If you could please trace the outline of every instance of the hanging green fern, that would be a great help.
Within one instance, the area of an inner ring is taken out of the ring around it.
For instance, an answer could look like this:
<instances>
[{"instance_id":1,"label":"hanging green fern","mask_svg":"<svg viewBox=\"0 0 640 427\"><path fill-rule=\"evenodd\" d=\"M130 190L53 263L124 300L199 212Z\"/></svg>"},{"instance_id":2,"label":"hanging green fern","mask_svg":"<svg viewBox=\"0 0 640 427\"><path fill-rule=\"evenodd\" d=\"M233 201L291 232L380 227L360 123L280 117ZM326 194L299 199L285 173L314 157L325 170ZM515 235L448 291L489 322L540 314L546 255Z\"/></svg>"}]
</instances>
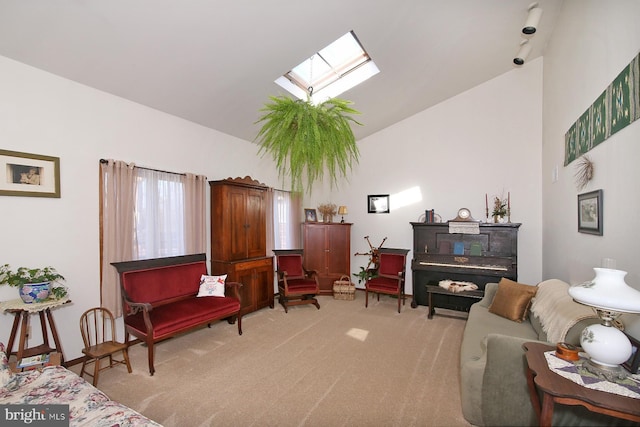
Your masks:
<instances>
[{"instance_id":1,"label":"hanging green fern","mask_svg":"<svg viewBox=\"0 0 640 427\"><path fill-rule=\"evenodd\" d=\"M284 181L285 177L290 176L292 191L303 192L304 187L303 183L306 176L307 192L310 193L314 182L323 180L325 169L329 174L331 185L337 187L338 177L346 177L347 173L358 160L359 153L350 123L361 124L349 115L360 113L356 110L350 107L351 101L333 98L315 106L308 101L296 100L282 96L270 96L271 102L259 111L267 112L255 123L264 123L256 138L261 145L259 153L270 153L275 161L280 177Z\"/></svg>"}]
</instances>

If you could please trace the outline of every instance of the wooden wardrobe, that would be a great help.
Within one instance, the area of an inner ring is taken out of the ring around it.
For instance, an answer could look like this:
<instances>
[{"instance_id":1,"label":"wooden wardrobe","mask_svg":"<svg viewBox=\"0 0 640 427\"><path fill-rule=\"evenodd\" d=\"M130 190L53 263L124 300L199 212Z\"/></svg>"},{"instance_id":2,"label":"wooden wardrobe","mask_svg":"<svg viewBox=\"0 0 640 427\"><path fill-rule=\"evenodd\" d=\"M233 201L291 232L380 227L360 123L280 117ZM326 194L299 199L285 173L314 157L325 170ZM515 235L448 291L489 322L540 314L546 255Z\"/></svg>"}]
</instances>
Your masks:
<instances>
[{"instance_id":1,"label":"wooden wardrobe","mask_svg":"<svg viewBox=\"0 0 640 427\"><path fill-rule=\"evenodd\" d=\"M241 294L241 311L243 315L267 306L274 308L274 280L273 257L266 255L266 206L268 187L248 177L210 181L211 201L211 273L215 275L227 274L227 280L242 283Z\"/></svg>"}]
</instances>

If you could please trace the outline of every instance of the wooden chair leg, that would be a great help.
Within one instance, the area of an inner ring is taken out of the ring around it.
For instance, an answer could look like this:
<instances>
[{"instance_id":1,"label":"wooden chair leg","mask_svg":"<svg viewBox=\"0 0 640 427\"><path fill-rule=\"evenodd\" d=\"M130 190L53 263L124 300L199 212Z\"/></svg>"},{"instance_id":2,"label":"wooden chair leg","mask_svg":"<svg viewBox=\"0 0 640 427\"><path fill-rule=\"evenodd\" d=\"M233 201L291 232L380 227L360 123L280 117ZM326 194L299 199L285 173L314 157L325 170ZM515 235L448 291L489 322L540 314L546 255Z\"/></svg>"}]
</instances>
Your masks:
<instances>
[{"instance_id":1,"label":"wooden chair leg","mask_svg":"<svg viewBox=\"0 0 640 427\"><path fill-rule=\"evenodd\" d=\"M368 291L369 290L365 289L365 308L369 307L368 306Z\"/></svg>"},{"instance_id":2,"label":"wooden chair leg","mask_svg":"<svg viewBox=\"0 0 640 427\"><path fill-rule=\"evenodd\" d=\"M100 359L98 358L97 357L94 361L94 372L93 381L92 383L95 388L97 386L100 368Z\"/></svg>"},{"instance_id":3,"label":"wooden chair leg","mask_svg":"<svg viewBox=\"0 0 640 427\"><path fill-rule=\"evenodd\" d=\"M127 366L128 373L131 373L132 371L128 354L128 349L126 348L123 350L122 351L126 366Z\"/></svg>"},{"instance_id":4,"label":"wooden chair leg","mask_svg":"<svg viewBox=\"0 0 640 427\"><path fill-rule=\"evenodd\" d=\"M85 370L87 362L86 355L85 358L83 362L80 374L80 378L81 376L82 378L85 373Z\"/></svg>"},{"instance_id":5,"label":"wooden chair leg","mask_svg":"<svg viewBox=\"0 0 640 427\"><path fill-rule=\"evenodd\" d=\"M155 371L154 364L154 345L153 341L149 341L151 342L147 342L148 352L148 360L150 375L153 376Z\"/></svg>"}]
</instances>

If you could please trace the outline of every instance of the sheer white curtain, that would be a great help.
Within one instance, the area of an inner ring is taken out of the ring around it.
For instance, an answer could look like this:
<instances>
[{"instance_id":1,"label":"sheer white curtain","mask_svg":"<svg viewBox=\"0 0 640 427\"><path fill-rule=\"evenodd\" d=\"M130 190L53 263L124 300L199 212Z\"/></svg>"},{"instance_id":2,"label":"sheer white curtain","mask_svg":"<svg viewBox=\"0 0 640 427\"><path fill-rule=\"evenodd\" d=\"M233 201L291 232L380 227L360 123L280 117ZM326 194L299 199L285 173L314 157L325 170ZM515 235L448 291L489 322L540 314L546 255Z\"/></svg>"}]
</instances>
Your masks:
<instances>
[{"instance_id":1,"label":"sheer white curtain","mask_svg":"<svg viewBox=\"0 0 640 427\"><path fill-rule=\"evenodd\" d=\"M301 198L300 194L281 190L273 189L273 223L274 249L297 249L302 248L301 243Z\"/></svg>"},{"instance_id":2,"label":"sheer white curtain","mask_svg":"<svg viewBox=\"0 0 640 427\"><path fill-rule=\"evenodd\" d=\"M181 175L136 168L136 201L134 258L142 259L172 256L185 254L185 235L184 188Z\"/></svg>"}]
</instances>

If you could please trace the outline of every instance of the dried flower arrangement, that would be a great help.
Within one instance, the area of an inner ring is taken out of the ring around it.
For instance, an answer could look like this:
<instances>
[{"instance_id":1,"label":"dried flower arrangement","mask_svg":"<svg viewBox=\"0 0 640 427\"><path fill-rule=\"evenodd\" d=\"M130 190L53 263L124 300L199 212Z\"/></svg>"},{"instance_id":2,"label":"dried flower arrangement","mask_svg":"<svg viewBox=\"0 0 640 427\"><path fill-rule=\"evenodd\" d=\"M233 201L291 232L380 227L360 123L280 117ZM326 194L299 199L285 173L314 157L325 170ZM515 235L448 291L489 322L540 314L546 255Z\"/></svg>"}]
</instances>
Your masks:
<instances>
[{"instance_id":1,"label":"dried flower arrangement","mask_svg":"<svg viewBox=\"0 0 640 427\"><path fill-rule=\"evenodd\" d=\"M337 212L337 205L336 205L332 203L324 203L318 206L318 210L321 214L323 217L323 221L326 222L331 222L333 217Z\"/></svg>"}]
</instances>

